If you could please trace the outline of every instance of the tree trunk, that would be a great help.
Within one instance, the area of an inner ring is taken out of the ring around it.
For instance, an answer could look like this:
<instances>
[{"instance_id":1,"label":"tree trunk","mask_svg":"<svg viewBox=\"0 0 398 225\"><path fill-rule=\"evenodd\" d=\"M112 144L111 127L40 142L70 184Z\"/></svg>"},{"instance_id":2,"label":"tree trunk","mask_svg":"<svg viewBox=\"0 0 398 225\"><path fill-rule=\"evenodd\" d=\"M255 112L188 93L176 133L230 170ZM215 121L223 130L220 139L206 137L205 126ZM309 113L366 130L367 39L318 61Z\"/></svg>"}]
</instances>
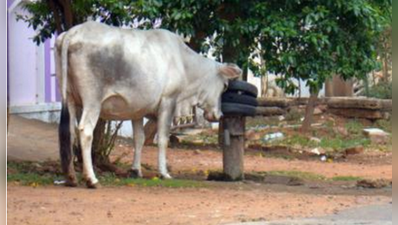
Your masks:
<instances>
[{"instance_id":1,"label":"tree trunk","mask_svg":"<svg viewBox=\"0 0 398 225\"><path fill-rule=\"evenodd\" d=\"M242 80L244 81L248 81L248 68L246 66L243 66L242 70L243 68Z\"/></svg>"},{"instance_id":2,"label":"tree trunk","mask_svg":"<svg viewBox=\"0 0 398 225\"><path fill-rule=\"evenodd\" d=\"M333 83L333 77L332 79L328 79L325 83L325 93L326 91L325 96L328 97L332 97L334 96Z\"/></svg>"},{"instance_id":3,"label":"tree trunk","mask_svg":"<svg viewBox=\"0 0 398 225\"><path fill-rule=\"evenodd\" d=\"M144 145L153 145L154 143L154 139L157 133L157 120L155 119L151 119L145 124L144 129L145 137L146 139Z\"/></svg>"},{"instance_id":4,"label":"tree trunk","mask_svg":"<svg viewBox=\"0 0 398 225\"><path fill-rule=\"evenodd\" d=\"M383 76L382 81L384 82L388 82L389 78L389 69L388 56L387 52L385 53L384 54L383 61L383 65L384 69L383 70Z\"/></svg>"},{"instance_id":5,"label":"tree trunk","mask_svg":"<svg viewBox=\"0 0 398 225\"><path fill-rule=\"evenodd\" d=\"M261 77L261 97L266 97L268 89L268 75L265 75Z\"/></svg>"},{"instance_id":6,"label":"tree trunk","mask_svg":"<svg viewBox=\"0 0 398 225\"><path fill-rule=\"evenodd\" d=\"M314 93L311 93L311 95L309 99L305 114L305 118L302 125L301 130L302 132L306 133L310 131L312 126L314 114L315 106L316 108L316 103L318 99L319 91L318 91Z\"/></svg>"},{"instance_id":7,"label":"tree trunk","mask_svg":"<svg viewBox=\"0 0 398 225\"><path fill-rule=\"evenodd\" d=\"M109 158L104 156L101 151L103 147L102 145L103 145L107 144L103 142L104 137L105 133L106 125L106 121L102 119L99 119L97 124L94 130L93 136L92 153L93 163L94 165L98 165L100 163L108 162L110 161Z\"/></svg>"},{"instance_id":8,"label":"tree trunk","mask_svg":"<svg viewBox=\"0 0 398 225\"><path fill-rule=\"evenodd\" d=\"M333 96L327 96L330 97L352 97L354 93L353 86L353 81L351 80L345 80L338 75L335 75L332 80L332 86L331 86L333 90Z\"/></svg>"},{"instance_id":9,"label":"tree trunk","mask_svg":"<svg viewBox=\"0 0 398 225\"><path fill-rule=\"evenodd\" d=\"M74 26L78 24L75 24L74 17L72 9L72 5L71 0L61 0L58 2L62 5L63 9L63 16L64 20L65 30L68 30Z\"/></svg>"},{"instance_id":10,"label":"tree trunk","mask_svg":"<svg viewBox=\"0 0 398 225\"><path fill-rule=\"evenodd\" d=\"M53 14L56 26L57 33L60 34L64 31L62 25L62 19L59 12L59 8L56 7L54 1L52 0L47 0L47 3Z\"/></svg>"}]
</instances>

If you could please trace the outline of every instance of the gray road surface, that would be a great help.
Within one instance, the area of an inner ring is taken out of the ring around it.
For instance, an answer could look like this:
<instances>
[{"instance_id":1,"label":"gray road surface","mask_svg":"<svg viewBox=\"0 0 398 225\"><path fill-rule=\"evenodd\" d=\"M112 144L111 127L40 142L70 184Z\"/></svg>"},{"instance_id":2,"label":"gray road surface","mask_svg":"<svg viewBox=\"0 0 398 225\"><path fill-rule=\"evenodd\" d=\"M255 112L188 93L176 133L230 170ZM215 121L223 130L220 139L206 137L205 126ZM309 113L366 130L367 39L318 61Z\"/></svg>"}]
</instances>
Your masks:
<instances>
[{"instance_id":1,"label":"gray road surface","mask_svg":"<svg viewBox=\"0 0 398 225\"><path fill-rule=\"evenodd\" d=\"M286 221L266 222L257 222L234 224L230 225L392 225L392 202L391 204L371 206L354 209L345 211L338 214L322 218L308 219L303 219Z\"/></svg>"}]
</instances>

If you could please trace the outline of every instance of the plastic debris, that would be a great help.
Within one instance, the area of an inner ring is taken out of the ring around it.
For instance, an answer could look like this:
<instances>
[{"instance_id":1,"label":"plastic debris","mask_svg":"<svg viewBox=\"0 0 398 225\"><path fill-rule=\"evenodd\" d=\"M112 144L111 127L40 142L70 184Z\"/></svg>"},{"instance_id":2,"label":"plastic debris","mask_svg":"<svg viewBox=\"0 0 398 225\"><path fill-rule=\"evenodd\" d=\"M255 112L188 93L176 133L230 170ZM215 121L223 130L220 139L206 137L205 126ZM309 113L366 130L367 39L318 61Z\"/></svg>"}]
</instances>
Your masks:
<instances>
[{"instance_id":1,"label":"plastic debris","mask_svg":"<svg viewBox=\"0 0 398 225\"><path fill-rule=\"evenodd\" d=\"M59 181L54 181L54 185L64 185L66 182L67 181L61 180Z\"/></svg>"},{"instance_id":2,"label":"plastic debris","mask_svg":"<svg viewBox=\"0 0 398 225\"><path fill-rule=\"evenodd\" d=\"M322 140L318 138L314 137L313 136L310 140L310 141L318 144L322 142Z\"/></svg>"},{"instance_id":3,"label":"plastic debris","mask_svg":"<svg viewBox=\"0 0 398 225\"><path fill-rule=\"evenodd\" d=\"M311 154L312 153L316 155L321 155L321 153L318 148L314 148L316 149L311 150Z\"/></svg>"},{"instance_id":4,"label":"plastic debris","mask_svg":"<svg viewBox=\"0 0 398 225\"><path fill-rule=\"evenodd\" d=\"M274 133L265 135L264 140L266 142L270 142L278 140L281 140L285 138L283 137L285 137L283 133L279 132L278 133Z\"/></svg>"}]
</instances>

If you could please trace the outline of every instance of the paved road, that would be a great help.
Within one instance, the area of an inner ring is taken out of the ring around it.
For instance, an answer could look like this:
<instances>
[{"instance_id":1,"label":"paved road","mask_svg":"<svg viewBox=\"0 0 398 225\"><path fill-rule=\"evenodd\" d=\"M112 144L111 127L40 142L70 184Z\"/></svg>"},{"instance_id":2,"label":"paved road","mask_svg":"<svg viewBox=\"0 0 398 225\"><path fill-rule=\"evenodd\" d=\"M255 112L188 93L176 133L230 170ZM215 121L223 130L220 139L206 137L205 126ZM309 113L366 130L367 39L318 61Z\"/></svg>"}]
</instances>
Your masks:
<instances>
[{"instance_id":1,"label":"paved road","mask_svg":"<svg viewBox=\"0 0 398 225\"><path fill-rule=\"evenodd\" d=\"M391 204L383 205L371 206L345 211L335 215L327 217L314 219L297 220L274 222L256 222L250 223L232 224L235 225L392 225L392 202Z\"/></svg>"}]
</instances>

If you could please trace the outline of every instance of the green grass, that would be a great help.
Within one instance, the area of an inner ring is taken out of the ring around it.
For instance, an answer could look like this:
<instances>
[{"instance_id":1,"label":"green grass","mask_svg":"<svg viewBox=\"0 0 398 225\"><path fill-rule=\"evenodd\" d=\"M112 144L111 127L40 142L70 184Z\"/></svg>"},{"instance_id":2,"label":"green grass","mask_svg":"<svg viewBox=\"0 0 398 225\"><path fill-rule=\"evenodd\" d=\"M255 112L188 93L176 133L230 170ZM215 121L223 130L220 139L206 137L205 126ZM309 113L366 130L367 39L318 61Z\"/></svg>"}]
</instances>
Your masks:
<instances>
[{"instance_id":1,"label":"green grass","mask_svg":"<svg viewBox=\"0 0 398 225\"><path fill-rule=\"evenodd\" d=\"M338 182L339 181L354 182L362 180L363 180L365 179L361 177L351 176L338 176L334 177L331 179L330 180Z\"/></svg>"},{"instance_id":2,"label":"green grass","mask_svg":"<svg viewBox=\"0 0 398 225\"><path fill-rule=\"evenodd\" d=\"M202 133L201 134L189 136L185 136L181 142L182 145L191 145L197 141L200 141L201 143L197 145L211 145L218 144L218 135L214 134L210 134ZM181 147L180 145L179 147Z\"/></svg>"},{"instance_id":3,"label":"green grass","mask_svg":"<svg viewBox=\"0 0 398 225\"><path fill-rule=\"evenodd\" d=\"M307 137L300 135L295 135L288 137L280 142L279 140L279 144L280 144L288 146L294 146L311 147L316 147L317 145L316 143L312 141ZM277 141L276 143L278 143Z\"/></svg>"},{"instance_id":4,"label":"green grass","mask_svg":"<svg viewBox=\"0 0 398 225\"><path fill-rule=\"evenodd\" d=\"M323 138L319 146L320 147L324 149L328 149L336 151L340 151L358 146L362 146L366 148L366 147L370 146L371 142L370 140L365 138L345 139L337 137L338 138Z\"/></svg>"},{"instance_id":5,"label":"green grass","mask_svg":"<svg viewBox=\"0 0 398 225\"><path fill-rule=\"evenodd\" d=\"M105 174L99 177L99 179L101 184L105 186L134 186L151 187L155 187L178 188L195 188L206 187L205 183L199 181L187 180L171 179L173 180L162 180L158 178L148 179L141 179L125 178L121 179L117 177L112 174Z\"/></svg>"},{"instance_id":6,"label":"green grass","mask_svg":"<svg viewBox=\"0 0 398 225\"><path fill-rule=\"evenodd\" d=\"M10 182L16 182L22 185L27 186L45 186L53 184L54 181L60 179L59 177L48 175L41 175L34 173L17 173L13 174L8 174L7 177L7 181Z\"/></svg>"},{"instance_id":7,"label":"green grass","mask_svg":"<svg viewBox=\"0 0 398 225\"><path fill-rule=\"evenodd\" d=\"M363 136L363 131L365 127L364 126L360 121L356 120L350 120L350 121L346 123L345 127L350 135L355 136L353 137Z\"/></svg>"},{"instance_id":8,"label":"green grass","mask_svg":"<svg viewBox=\"0 0 398 225\"><path fill-rule=\"evenodd\" d=\"M46 186L53 185L54 181L63 180L62 176L59 176L53 173L45 172L47 173L39 172L37 170L37 166L41 166L36 163L23 162L23 163L8 162L7 165L8 170L7 177L7 181L11 183L17 183L21 185L28 186ZM105 173L97 177L100 181L101 185L106 186L133 186L154 187L177 188L193 188L204 187L207 185L203 182L190 180L180 180L176 179L168 180L162 180L157 178L151 179L141 179L123 178L119 178L114 175L110 173ZM81 178L79 175L79 181Z\"/></svg>"},{"instance_id":9,"label":"green grass","mask_svg":"<svg viewBox=\"0 0 398 225\"><path fill-rule=\"evenodd\" d=\"M8 169L7 178L7 182L14 182L18 183L22 185L29 186L48 185L53 184L54 180L59 180L60 177L55 174L51 174L49 173L45 174L37 172L37 166L41 166L39 164L30 162L7 162L7 171Z\"/></svg>"},{"instance_id":10,"label":"green grass","mask_svg":"<svg viewBox=\"0 0 398 225\"><path fill-rule=\"evenodd\" d=\"M358 146L362 146L367 147L371 144L370 140L364 137L360 137L351 139L347 139L340 137L325 137L321 138L321 142L317 143L309 139L308 137L296 134L279 141L276 141L274 144L286 146L293 146L291 147L298 146L308 148L315 148L320 147L326 150L341 151L350 148Z\"/></svg>"},{"instance_id":11,"label":"green grass","mask_svg":"<svg viewBox=\"0 0 398 225\"><path fill-rule=\"evenodd\" d=\"M299 178L304 180L315 181L322 181L327 180L327 178L321 175L309 172L295 171L271 171L263 173L266 175L275 176L284 176L288 177Z\"/></svg>"},{"instance_id":12,"label":"green grass","mask_svg":"<svg viewBox=\"0 0 398 225\"><path fill-rule=\"evenodd\" d=\"M290 110L287 114L286 112L285 119L286 121L293 122L299 122L304 116L304 114L298 111L293 109L294 110Z\"/></svg>"},{"instance_id":13,"label":"green grass","mask_svg":"<svg viewBox=\"0 0 398 225\"><path fill-rule=\"evenodd\" d=\"M271 117L267 118L259 116L257 117L253 117L255 118L250 117L246 119L246 128L252 128L260 126L277 126L281 123L277 117Z\"/></svg>"},{"instance_id":14,"label":"green grass","mask_svg":"<svg viewBox=\"0 0 398 225\"><path fill-rule=\"evenodd\" d=\"M177 188L197 188L206 186L203 182L187 180L180 180L176 179L170 180L162 180L157 178L151 179L139 179L125 178L121 179L116 177L112 175L107 175L103 176L99 176L100 183L104 186L131 186L154 187ZM60 177L48 175L43 175L32 173L17 173L13 174L7 174L7 182L15 182L24 186L46 186L53 185L53 182L57 180L62 180L62 178Z\"/></svg>"},{"instance_id":15,"label":"green grass","mask_svg":"<svg viewBox=\"0 0 398 225\"><path fill-rule=\"evenodd\" d=\"M392 119L388 120L380 120L376 122L376 126L381 129L387 132L392 133Z\"/></svg>"},{"instance_id":16,"label":"green grass","mask_svg":"<svg viewBox=\"0 0 398 225\"><path fill-rule=\"evenodd\" d=\"M259 174L261 174L273 176L283 176L297 178L309 181L317 181L338 182L355 182L365 179L361 177L351 176L336 176L332 178L328 178L322 175L314 173L309 172L297 171L270 171L268 172L263 172Z\"/></svg>"},{"instance_id":17,"label":"green grass","mask_svg":"<svg viewBox=\"0 0 398 225\"><path fill-rule=\"evenodd\" d=\"M123 186L136 187L151 187L174 188L200 188L209 187L209 184L201 181L175 179L169 180L162 180L158 178L148 179L119 178L111 173L105 173L98 177L99 178L101 185L109 187L119 187ZM62 177L49 173L41 174L34 172L32 168L29 169L29 164L12 164L8 163L9 167L14 171L7 173L7 181L11 183L16 183L20 185L36 187L41 186L48 186L53 185L54 181L62 180ZM313 181L338 182L339 181L354 182L364 179L360 177L350 176L337 176L332 178L328 178L322 175L310 172L296 171L271 171L267 172L259 172L258 175L271 176L283 176L302 179L302 180ZM27 169L31 172L24 172L16 169Z\"/></svg>"}]
</instances>

